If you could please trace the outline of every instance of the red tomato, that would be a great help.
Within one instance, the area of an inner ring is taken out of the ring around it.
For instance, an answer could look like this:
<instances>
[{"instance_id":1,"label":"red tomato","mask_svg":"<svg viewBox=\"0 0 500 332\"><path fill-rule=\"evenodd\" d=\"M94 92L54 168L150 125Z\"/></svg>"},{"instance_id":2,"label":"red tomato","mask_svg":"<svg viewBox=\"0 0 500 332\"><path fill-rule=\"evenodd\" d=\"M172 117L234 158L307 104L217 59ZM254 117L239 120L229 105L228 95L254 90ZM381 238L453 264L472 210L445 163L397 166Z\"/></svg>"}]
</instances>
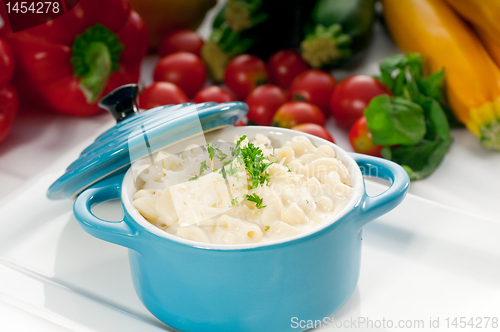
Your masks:
<instances>
[{"instance_id":1,"label":"red tomato","mask_svg":"<svg viewBox=\"0 0 500 332\"><path fill-rule=\"evenodd\" d=\"M383 146L373 144L372 135L369 130L366 123L366 118L363 116L356 121L350 130L348 135L350 143L353 148L355 152L366 154L378 157L382 157L381 152Z\"/></svg>"},{"instance_id":2,"label":"red tomato","mask_svg":"<svg viewBox=\"0 0 500 332\"><path fill-rule=\"evenodd\" d=\"M186 103L189 102L189 99L183 91L179 87L172 83L166 82L156 82L142 91L139 97L139 107L143 109L150 109L156 107L165 105Z\"/></svg>"},{"instance_id":3,"label":"red tomato","mask_svg":"<svg viewBox=\"0 0 500 332\"><path fill-rule=\"evenodd\" d=\"M154 70L154 81L164 81L174 83L184 91L188 97L192 97L202 88L205 83L206 77L206 73L204 65L201 59L192 53L182 52L177 52L161 59L157 64Z\"/></svg>"},{"instance_id":4,"label":"red tomato","mask_svg":"<svg viewBox=\"0 0 500 332\"><path fill-rule=\"evenodd\" d=\"M12 77L14 73L14 59L10 48L4 40L0 39L0 85L9 82Z\"/></svg>"},{"instance_id":5,"label":"red tomato","mask_svg":"<svg viewBox=\"0 0 500 332\"><path fill-rule=\"evenodd\" d=\"M19 104L19 100L17 91L7 84L0 87L0 142L4 140L10 131L16 113L18 109Z\"/></svg>"},{"instance_id":6,"label":"red tomato","mask_svg":"<svg viewBox=\"0 0 500 332\"><path fill-rule=\"evenodd\" d=\"M258 86L266 83L268 79L267 69L265 63L260 59L252 55L244 54L236 57L230 61L225 70L224 79L225 84L236 96L240 100L244 100L250 92Z\"/></svg>"},{"instance_id":7,"label":"red tomato","mask_svg":"<svg viewBox=\"0 0 500 332\"><path fill-rule=\"evenodd\" d=\"M291 101L293 102L288 102L282 105L275 114L273 118L273 125L276 125L280 127L291 128L299 124L306 123L314 123L319 125L324 126L326 120L324 115L320 109L316 106L312 104L306 102L296 101Z\"/></svg>"},{"instance_id":8,"label":"red tomato","mask_svg":"<svg viewBox=\"0 0 500 332\"><path fill-rule=\"evenodd\" d=\"M339 125L346 128L350 128L361 116L373 97L384 94L392 95L391 91L380 82L371 76L363 75L357 75L347 78L339 83L331 97L330 106L331 113Z\"/></svg>"},{"instance_id":9,"label":"red tomato","mask_svg":"<svg viewBox=\"0 0 500 332\"><path fill-rule=\"evenodd\" d=\"M195 96L193 100L195 103L214 102L221 103L235 101L235 96L231 92L224 89L218 86L208 86L199 91Z\"/></svg>"},{"instance_id":10,"label":"red tomato","mask_svg":"<svg viewBox=\"0 0 500 332\"><path fill-rule=\"evenodd\" d=\"M239 121L234 125L237 126L245 126L247 125L247 121L244 119L243 119Z\"/></svg>"},{"instance_id":11,"label":"red tomato","mask_svg":"<svg viewBox=\"0 0 500 332\"><path fill-rule=\"evenodd\" d=\"M304 61L299 53L294 50L281 50L271 56L268 62L269 73L271 81L283 89L288 90L294 78L301 73L308 70L309 68L308 64Z\"/></svg>"},{"instance_id":12,"label":"red tomato","mask_svg":"<svg viewBox=\"0 0 500 332\"><path fill-rule=\"evenodd\" d=\"M254 89L248 96L245 101L249 108L248 114L247 116L250 123L267 126L271 125L274 115L280 106L287 102L287 95L284 90L277 86L266 84L267 85L262 85Z\"/></svg>"},{"instance_id":13,"label":"red tomato","mask_svg":"<svg viewBox=\"0 0 500 332\"><path fill-rule=\"evenodd\" d=\"M326 72L321 70L309 70L302 73L294 79L290 87L290 92L292 99L297 100L306 101L317 106L326 114L328 114L330 98L336 86L337 82L333 76Z\"/></svg>"},{"instance_id":14,"label":"red tomato","mask_svg":"<svg viewBox=\"0 0 500 332\"><path fill-rule=\"evenodd\" d=\"M162 57L177 52L188 52L200 56L200 51L204 43L203 39L195 31L189 30L177 30L170 33L164 37L160 44L159 49L159 55Z\"/></svg>"},{"instance_id":15,"label":"red tomato","mask_svg":"<svg viewBox=\"0 0 500 332\"><path fill-rule=\"evenodd\" d=\"M311 123L305 123L294 126L290 129L310 134L324 139L333 143L335 143L333 138L327 130L323 127L317 124Z\"/></svg>"}]
</instances>

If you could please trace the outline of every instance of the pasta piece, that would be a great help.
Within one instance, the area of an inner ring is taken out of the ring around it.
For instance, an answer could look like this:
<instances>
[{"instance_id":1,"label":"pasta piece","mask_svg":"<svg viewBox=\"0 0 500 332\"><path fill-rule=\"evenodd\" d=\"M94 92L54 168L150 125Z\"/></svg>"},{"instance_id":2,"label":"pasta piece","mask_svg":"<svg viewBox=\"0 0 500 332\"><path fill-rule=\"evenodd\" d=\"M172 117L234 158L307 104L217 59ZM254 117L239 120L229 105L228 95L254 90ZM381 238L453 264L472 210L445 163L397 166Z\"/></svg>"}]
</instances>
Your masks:
<instances>
[{"instance_id":1,"label":"pasta piece","mask_svg":"<svg viewBox=\"0 0 500 332\"><path fill-rule=\"evenodd\" d=\"M321 196L318 200L318 206L321 211L326 212L331 212L333 211L335 206L333 200L326 196Z\"/></svg>"},{"instance_id":2,"label":"pasta piece","mask_svg":"<svg viewBox=\"0 0 500 332\"><path fill-rule=\"evenodd\" d=\"M158 213L156 209L156 200L151 197L141 197L133 201L133 203L135 207L140 213L143 217L149 220L156 220L158 217Z\"/></svg>"},{"instance_id":3,"label":"pasta piece","mask_svg":"<svg viewBox=\"0 0 500 332\"><path fill-rule=\"evenodd\" d=\"M160 196L160 197L157 201L157 205L156 207L158 214L161 219L165 224L165 225L170 226L177 222L179 218L175 209L175 208L170 190L167 187Z\"/></svg>"},{"instance_id":4,"label":"pasta piece","mask_svg":"<svg viewBox=\"0 0 500 332\"><path fill-rule=\"evenodd\" d=\"M332 158L320 158L311 162L308 167L308 177L314 177L318 178L322 183L324 179L331 171L337 172L340 176L342 183L349 184L348 172L346 168L339 160Z\"/></svg>"},{"instance_id":5,"label":"pasta piece","mask_svg":"<svg viewBox=\"0 0 500 332\"><path fill-rule=\"evenodd\" d=\"M306 216L303 210L298 207L297 203L293 203L282 211L281 214L281 219L286 222L290 224L301 224L305 222L306 220Z\"/></svg>"},{"instance_id":6,"label":"pasta piece","mask_svg":"<svg viewBox=\"0 0 500 332\"><path fill-rule=\"evenodd\" d=\"M238 237L241 241L241 243L256 242L262 239L262 232L260 228L256 225L252 223L245 221L241 219L235 218L225 215L221 215L217 221L217 227L214 233L215 236L218 236L215 234L222 232L229 232L238 235Z\"/></svg>"},{"instance_id":7,"label":"pasta piece","mask_svg":"<svg viewBox=\"0 0 500 332\"><path fill-rule=\"evenodd\" d=\"M308 138L304 136L294 136L290 142L286 144L286 145L291 147L298 156L302 155L306 153L312 153L316 151L316 148Z\"/></svg>"},{"instance_id":8,"label":"pasta piece","mask_svg":"<svg viewBox=\"0 0 500 332\"><path fill-rule=\"evenodd\" d=\"M188 226L186 227L179 227L176 232L175 235L189 240L200 242L210 242L210 240L206 233L201 229L196 227Z\"/></svg>"},{"instance_id":9,"label":"pasta piece","mask_svg":"<svg viewBox=\"0 0 500 332\"><path fill-rule=\"evenodd\" d=\"M133 200L136 200L142 197L152 197L153 195L152 190L144 189L139 189L133 196Z\"/></svg>"},{"instance_id":10,"label":"pasta piece","mask_svg":"<svg viewBox=\"0 0 500 332\"><path fill-rule=\"evenodd\" d=\"M266 232L266 236L267 235L271 237L280 238L291 237L300 234L300 231L294 227L282 221L278 220L272 224Z\"/></svg>"}]
</instances>

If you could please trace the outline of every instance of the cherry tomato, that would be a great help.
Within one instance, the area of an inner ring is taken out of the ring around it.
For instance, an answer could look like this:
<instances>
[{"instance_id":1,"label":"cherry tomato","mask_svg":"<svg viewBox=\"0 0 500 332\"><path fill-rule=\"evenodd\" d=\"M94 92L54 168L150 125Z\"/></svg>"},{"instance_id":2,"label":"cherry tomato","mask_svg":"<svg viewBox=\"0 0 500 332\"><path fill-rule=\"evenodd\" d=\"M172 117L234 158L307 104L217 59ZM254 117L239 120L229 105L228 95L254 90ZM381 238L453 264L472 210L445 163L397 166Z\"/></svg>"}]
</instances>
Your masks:
<instances>
[{"instance_id":1,"label":"cherry tomato","mask_svg":"<svg viewBox=\"0 0 500 332\"><path fill-rule=\"evenodd\" d=\"M19 99L16 90L9 85L5 84L6 85L0 86L0 142L4 140L7 136L10 131L16 113L18 109L19 103Z\"/></svg>"},{"instance_id":2,"label":"cherry tomato","mask_svg":"<svg viewBox=\"0 0 500 332\"><path fill-rule=\"evenodd\" d=\"M202 60L194 54L185 52L177 52L161 59L155 67L153 76L155 81L164 81L174 83L184 91L188 97L192 97L202 88L205 83L206 77L206 71Z\"/></svg>"},{"instance_id":3,"label":"cherry tomato","mask_svg":"<svg viewBox=\"0 0 500 332\"><path fill-rule=\"evenodd\" d=\"M271 81L283 89L288 90L293 80L296 76L309 69L308 65L297 51L293 50L281 50L270 57L268 61L268 67Z\"/></svg>"},{"instance_id":4,"label":"cherry tomato","mask_svg":"<svg viewBox=\"0 0 500 332\"><path fill-rule=\"evenodd\" d=\"M372 135L369 130L366 123L366 118L363 116L356 121L350 130L348 135L350 143L353 148L355 152L366 154L378 157L381 157L381 151L384 146L373 144Z\"/></svg>"},{"instance_id":5,"label":"cherry tomato","mask_svg":"<svg viewBox=\"0 0 500 332\"><path fill-rule=\"evenodd\" d=\"M297 100L306 101L317 106L326 114L328 114L330 98L336 86L337 82L333 76L326 72L321 70L309 70L298 75L293 81L290 87L290 93L293 100Z\"/></svg>"},{"instance_id":6,"label":"cherry tomato","mask_svg":"<svg viewBox=\"0 0 500 332\"><path fill-rule=\"evenodd\" d=\"M298 101L292 101L286 103L281 106L275 114L273 118L273 124L280 127L291 128L299 124L306 123L314 123L324 127L326 120L324 115L320 109L316 106L310 103Z\"/></svg>"},{"instance_id":7,"label":"cherry tomato","mask_svg":"<svg viewBox=\"0 0 500 332\"><path fill-rule=\"evenodd\" d=\"M243 119L239 121L234 125L237 126L246 126L247 124L247 123L246 119Z\"/></svg>"},{"instance_id":8,"label":"cherry tomato","mask_svg":"<svg viewBox=\"0 0 500 332\"><path fill-rule=\"evenodd\" d=\"M177 30L170 33L164 37L160 44L159 49L159 55L163 57L176 52L188 52L200 56L200 50L204 44L204 40L195 31L189 30Z\"/></svg>"},{"instance_id":9,"label":"cherry tomato","mask_svg":"<svg viewBox=\"0 0 500 332\"><path fill-rule=\"evenodd\" d=\"M331 98L330 105L331 114L336 120L339 125L346 128L350 128L361 116L373 97L384 94L392 95L391 91L380 82L371 76L363 75L356 75L347 78L338 84Z\"/></svg>"},{"instance_id":10,"label":"cherry tomato","mask_svg":"<svg viewBox=\"0 0 500 332\"><path fill-rule=\"evenodd\" d=\"M225 70L224 79L225 84L236 96L240 100L244 100L250 92L258 86L267 83L268 75L265 63L260 59L252 55L244 54L236 57L230 61Z\"/></svg>"},{"instance_id":11,"label":"cherry tomato","mask_svg":"<svg viewBox=\"0 0 500 332\"><path fill-rule=\"evenodd\" d=\"M267 85L262 85L254 89L248 96L245 101L249 108L247 116L250 123L267 126L271 125L274 115L280 106L287 102L288 98L286 93L284 90L277 86L266 84Z\"/></svg>"},{"instance_id":12,"label":"cherry tomato","mask_svg":"<svg viewBox=\"0 0 500 332\"><path fill-rule=\"evenodd\" d=\"M218 86L208 86L199 91L195 96L193 100L195 103L214 102L221 103L228 102L236 100L235 96L230 92Z\"/></svg>"},{"instance_id":13,"label":"cherry tomato","mask_svg":"<svg viewBox=\"0 0 500 332\"><path fill-rule=\"evenodd\" d=\"M8 44L4 40L0 39L0 85L9 82L12 77L14 73L14 59L10 48Z\"/></svg>"},{"instance_id":14,"label":"cherry tomato","mask_svg":"<svg viewBox=\"0 0 500 332\"><path fill-rule=\"evenodd\" d=\"M333 138L330 134L324 127L317 124L311 123L305 123L294 126L290 129L310 134L324 139L333 143L335 143Z\"/></svg>"},{"instance_id":15,"label":"cherry tomato","mask_svg":"<svg viewBox=\"0 0 500 332\"><path fill-rule=\"evenodd\" d=\"M165 105L186 103L189 102L189 99L183 91L179 87L172 83L168 82L155 82L150 86L143 90L139 96L139 107L143 109L150 109L156 107Z\"/></svg>"}]
</instances>

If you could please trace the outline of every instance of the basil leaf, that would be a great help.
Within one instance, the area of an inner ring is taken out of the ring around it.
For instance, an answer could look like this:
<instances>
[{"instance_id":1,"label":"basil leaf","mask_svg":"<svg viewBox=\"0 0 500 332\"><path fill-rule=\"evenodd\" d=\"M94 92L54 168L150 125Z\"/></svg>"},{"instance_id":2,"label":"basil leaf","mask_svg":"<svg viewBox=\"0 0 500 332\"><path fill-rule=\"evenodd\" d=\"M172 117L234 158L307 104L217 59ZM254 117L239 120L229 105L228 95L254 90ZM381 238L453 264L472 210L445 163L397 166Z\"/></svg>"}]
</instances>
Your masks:
<instances>
[{"instance_id":1,"label":"basil leaf","mask_svg":"<svg viewBox=\"0 0 500 332\"><path fill-rule=\"evenodd\" d=\"M421 106L403 98L397 97L392 98L386 95L383 95L373 98L364 113L366 117L368 128L372 135L374 144L381 145L415 145L424 137L426 130L424 113Z\"/></svg>"},{"instance_id":2,"label":"basil leaf","mask_svg":"<svg viewBox=\"0 0 500 332\"><path fill-rule=\"evenodd\" d=\"M446 140L439 139L434 141L424 140L415 146L402 146L390 148L391 160L403 166L407 171L411 180L418 180L429 176L440 164L451 145L453 140L450 138Z\"/></svg>"},{"instance_id":3,"label":"basil leaf","mask_svg":"<svg viewBox=\"0 0 500 332\"><path fill-rule=\"evenodd\" d=\"M433 98L420 96L419 104L421 105L424 110L426 120L427 128L426 138L434 140L436 137L441 139L446 140L450 138L450 129L448 121L445 113L440 104Z\"/></svg>"},{"instance_id":4,"label":"basil leaf","mask_svg":"<svg viewBox=\"0 0 500 332\"><path fill-rule=\"evenodd\" d=\"M425 79L419 80L419 87L423 94L432 98L440 102L443 98L444 82L444 68L438 72L431 75Z\"/></svg>"}]
</instances>

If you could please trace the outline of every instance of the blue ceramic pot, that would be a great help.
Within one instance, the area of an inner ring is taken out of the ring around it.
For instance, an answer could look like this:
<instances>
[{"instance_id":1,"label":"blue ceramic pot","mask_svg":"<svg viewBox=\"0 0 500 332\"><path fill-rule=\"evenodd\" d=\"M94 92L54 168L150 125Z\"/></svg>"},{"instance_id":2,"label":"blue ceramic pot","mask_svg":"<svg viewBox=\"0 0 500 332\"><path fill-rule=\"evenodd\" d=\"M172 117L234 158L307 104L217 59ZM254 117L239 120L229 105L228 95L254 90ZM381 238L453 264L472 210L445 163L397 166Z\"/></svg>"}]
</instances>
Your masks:
<instances>
[{"instance_id":1,"label":"blue ceramic pot","mask_svg":"<svg viewBox=\"0 0 500 332\"><path fill-rule=\"evenodd\" d=\"M360 268L362 227L368 222L390 211L402 201L409 187L409 179L406 172L398 165L390 161L358 154L349 154L333 144L314 136L305 134L315 145L330 144L349 171L354 191L349 203L339 215L313 231L272 243L236 245L221 245L201 243L179 238L165 232L148 223L132 205L132 196L136 191L131 172L105 180L84 191L77 199L74 205L74 215L83 229L94 236L107 241L128 247L133 281L138 296L151 313L164 323L178 330L199 332L204 331L300 331L292 321L293 317L306 320L320 320L333 314L345 304L356 287ZM208 142L221 138L228 141L244 134L252 138L259 132L271 138L274 146L280 146L298 133L290 130L268 127L228 127L206 135ZM111 222L99 219L91 213L91 205L121 197L124 214L122 222ZM386 192L374 197L367 196L362 175L367 174L392 181L392 185Z\"/></svg>"}]
</instances>

